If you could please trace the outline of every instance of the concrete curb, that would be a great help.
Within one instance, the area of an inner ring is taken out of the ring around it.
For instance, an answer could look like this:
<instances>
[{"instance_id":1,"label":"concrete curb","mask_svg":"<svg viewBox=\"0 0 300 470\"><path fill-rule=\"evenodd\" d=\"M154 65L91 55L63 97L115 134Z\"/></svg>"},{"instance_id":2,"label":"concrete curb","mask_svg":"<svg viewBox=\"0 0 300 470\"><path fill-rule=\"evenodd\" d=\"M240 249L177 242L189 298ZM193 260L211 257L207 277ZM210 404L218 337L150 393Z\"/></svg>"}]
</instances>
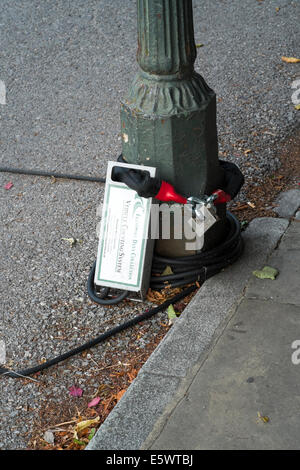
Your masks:
<instances>
[{"instance_id":1,"label":"concrete curb","mask_svg":"<svg viewBox=\"0 0 300 470\"><path fill-rule=\"evenodd\" d=\"M195 372L200 367L214 343L238 306L253 270L262 267L270 254L274 250L288 226L288 220L277 218L259 218L252 221L243 235L245 243L245 250L241 259L232 266L210 279L205 283L140 371L137 377L88 445L85 450L130 450L148 448L165 423L168 417L191 383Z\"/></svg>"}]
</instances>

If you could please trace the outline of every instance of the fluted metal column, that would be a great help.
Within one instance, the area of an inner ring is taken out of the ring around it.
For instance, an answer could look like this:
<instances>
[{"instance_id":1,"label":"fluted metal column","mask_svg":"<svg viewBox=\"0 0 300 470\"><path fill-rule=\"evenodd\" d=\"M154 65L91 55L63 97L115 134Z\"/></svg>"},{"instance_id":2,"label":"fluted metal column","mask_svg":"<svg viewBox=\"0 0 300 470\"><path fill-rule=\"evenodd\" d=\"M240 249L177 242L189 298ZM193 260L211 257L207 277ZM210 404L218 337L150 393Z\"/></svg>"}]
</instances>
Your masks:
<instances>
[{"instance_id":1,"label":"fluted metal column","mask_svg":"<svg viewBox=\"0 0 300 470\"><path fill-rule=\"evenodd\" d=\"M123 155L124 160L130 163L153 166L158 169L158 174L164 179L174 185L177 191L186 196L208 194L219 187L223 178L223 171L219 165L216 122L216 96L201 76L194 71L194 64L196 53L194 38L192 0L137 0L138 18L138 42L137 59L140 69L133 82L127 95L121 104L121 120Z\"/></svg>"},{"instance_id":2,"label":"fluted metal column","mask_svg":"<svg viewBox=\"0 0 300 470\"><path fill-rule=\"evenodd\" d=\"M190 0L185 1L167 0L159 2L148 0L140 0L138 3L138 42L139 46L137 56L138 62L142 70L151 74L162 75L176 75L178 78L189 77L193 71L193 66L196 56L196 50L194 40L192 4Z\"/></svg>"}]
</instances>

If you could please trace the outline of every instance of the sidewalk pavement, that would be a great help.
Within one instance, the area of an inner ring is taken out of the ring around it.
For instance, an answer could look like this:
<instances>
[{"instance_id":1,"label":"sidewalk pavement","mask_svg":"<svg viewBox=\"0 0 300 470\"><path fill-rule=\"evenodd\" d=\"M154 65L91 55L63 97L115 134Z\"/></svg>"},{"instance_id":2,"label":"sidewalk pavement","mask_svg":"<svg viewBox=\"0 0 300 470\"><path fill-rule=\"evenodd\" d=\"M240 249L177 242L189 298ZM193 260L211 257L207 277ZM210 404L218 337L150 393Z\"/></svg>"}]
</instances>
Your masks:
<instances>
[{"instance_id":1,"label":"sidewalk pavement","mask_svg":"<svg viewBox=\"0 0 300 470\"><path fill-rule=\"evenodd\" d=\"M167 450L224 449L300 449L300 424L299 417L300 395L300 365L297 360L300 356L300 285L299 281L300 249L300 212L295 213L300 204L300 190L286 192L279 200L278 213L285 206L285 218L262 218L253 220L244 233L245 252L239 261L205 283L158 347L143 367L135 380L94 437L87 449L154 449ZM255 278L252 271L266 265L278 269L279 273L275 280Z\"/></svg>"}]
</instances>

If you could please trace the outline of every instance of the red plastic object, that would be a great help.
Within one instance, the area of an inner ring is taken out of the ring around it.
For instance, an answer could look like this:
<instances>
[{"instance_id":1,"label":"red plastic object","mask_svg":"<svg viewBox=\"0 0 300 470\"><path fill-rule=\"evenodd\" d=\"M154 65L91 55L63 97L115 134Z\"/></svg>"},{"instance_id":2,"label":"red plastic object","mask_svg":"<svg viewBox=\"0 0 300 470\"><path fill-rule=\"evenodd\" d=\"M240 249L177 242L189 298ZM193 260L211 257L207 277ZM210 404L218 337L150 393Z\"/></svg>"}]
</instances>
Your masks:
<instances>
[{"instance_id":1,"label":"red plastic object","mask_svg":"<svg viewBox=\"0 0 300 470\"><path fill-rule=\"evenodd\" d=\"M218 189L220 190L217 190L212 193L213 195L217 195L217 199L215 199L214 204L217 204L229 202L231 200L231 196L223 191L223 190Z\"/></svg>"},{"instance_id":2,"label":"red plastic object","mask_svg":"<svg viewBox=\"0 0 300 470\"><path fill-rule=\"evenodd\" d=\"M180 195L176 193L173 186L167 182L163 180L159 191L155 197L157 199L161 201L166 201L164 202L173 201L179 203L185 204L187 203L187 199Z\"/></svg>"},{"instance_id":3,"label":"red plastic object","mask_svg":"<svg viewBox=\"0 0 300 470\"><path fill-rule=\"evenodd\" d=\"M13 187L13 183L12 182L8 182L4 187L4 189L8 190L12 188Z\"/></svg>"}]
</instances>

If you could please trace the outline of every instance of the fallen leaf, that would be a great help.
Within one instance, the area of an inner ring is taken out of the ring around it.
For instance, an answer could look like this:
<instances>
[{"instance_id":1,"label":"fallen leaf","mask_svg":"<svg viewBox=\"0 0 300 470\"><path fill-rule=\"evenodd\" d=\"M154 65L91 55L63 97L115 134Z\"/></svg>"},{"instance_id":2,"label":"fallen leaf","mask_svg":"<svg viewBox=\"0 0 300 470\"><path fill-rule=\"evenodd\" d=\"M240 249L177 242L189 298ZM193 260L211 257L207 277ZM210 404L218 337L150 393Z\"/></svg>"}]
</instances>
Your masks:
<instances>
[{"instance_id":1,"label":"fallen leaf","mask_svg":"<svg viewBox=\"0 0 300 470\"><path fill-rule=\"evenodd\" d=\"M76 397L81 397L83 393L83 390L80 388L78 388L74 386L73 386L69 388L69 392L71 396Z\"/></svg>"},{"instance_id":2,"label":"fallen leaf","mask_svg":"<svg viewBox=\"0 0 300 470\"><path fill-rule=\"evenodd\" d=\"M72 246L74 246L76 244L77 240L74 238L62 238L62 240L66 241Z\"/></svg>"},{"instance_id":3,"label":"fallen leaf","mask_svg":"<svg viewBox=\"0 0 300 470\"><path fill-rule=\"evenodd\" d=\"M295 105L295 109L298 110L300 110L300 104L296 104L298 105Z\"/></svg>"},{"instance_id":4,"label":"fallen leaf","mask_svg":"<svg viewBox=\"0 0 300 470\"><path fill-rule=\"evenodd\" d=\"M13 187L13 183L12 182L8 182L4 187L4 189L8 190L12 188Z\"/></svg>"},{"instance_id":5,"label":"fallen leaf","mask_svg":"<svg viewBox=\"0 0 300 470\"><path fill-rule=\"evenodd\" d=\"M100 421L100 417L98 415L96 418L89 420L85 420L78 423L77 424L75 430L76 433L80 432L85 429L92 425L97 423Z\"/></svg>"},{"instance_id":6,"label":"fallen leaf","mask_svg":"<svg viewBox=\"0 0 300 470\"><path fill-rule=\"evenodd\" d=\"M96 430L96 428L92 428L88 436L89 441L90 440L94 437Z\"/></svg>"},{"instance_id":7,"label":"fallen leaf","mask_svg":"<svg viewBox=\"0 0 300 470\"><path fill-rule=\"evenodd\" d=\"M245 203L244 205L238 206L233 209L237 211L241 210L248 209L248 207Z\"/></svg>"},{"instance_id":8,"label":"fallen leaf","mask_svg":"<svg viewBox=\"0 0 300 470\"><path fill-rule=\"evenodd\" d=\"M255 204L254 204L249 201L248 200L247 205L250 206L253 210L255 208Z\"/></svg>"},{"instance_id":9,"label":"fallen leaf","mask_svg":"<svg viewBox=\"0 0 300 470\"><path fill-rule=\"evenodd\" d=\"M101 399L99 398L101 397L96 397L92 400L90 400L92 401L88 403L88 407L92 407L98 405Z\"/></svg>"},{"instance_id":10,"label":"fallen leaf","mask_svg":"<svg viewBox=\"0 0 300 470\"><path fill-rule=\"evenodd\" d=\"M112 395L109 397L105 400L104 399L102 403L103 407L103 413L106 413L109 407L112 403L115 397L113 396L115 395Z\"/></svg>"},{"instance_id":11,"label":"fallen leaf","mask_svg":"<svg viewBox=\"0 0 300 470\"><path fill-rule=\"evenodd\" d=\"M177 318L178 315L180 315L180 312L175 312L175 310L172 304L170 304L167 310L169 322L169 326L172 326Z\"/></svg>"},{"instance_id":12,"label":"fallen leaf","mask_svg":"<svg viewBox=\"0 0 300 470\"><path fill-rule=\"evenodd\" d=\"M247 155L253 151L250 149L246 149L244 152L245 155Z\"/></svg>"},{"instance_id":13,"label":"fallen leaf","mask_svg":"<svg viewBox=\"0 0 300 470\"><path fill-rule=\"evenodd\" d=\"M73 442L78 445L82 446L82 445L86 446L86 442L82 441L78 439L73 439Z\"/></svg>"},{"instance_id":14,"label":"fallen leaf","mask_svg":"<svg viewBox=\"0 0 300 470\"><path fill-rule=\"evenodd\" d=\"M276 276L280 273L279 272L276 268L268 267L270 266L266 266L261 270L257 270L253 271L253 275L260 279L268 279L275 280Z\"/></svg>"},{"instance_id":15,"label":"fallen leaf","mask_svg":"<svg viewBox=\"0 0 300 470\"><path fill-rule=\"evenodd\" d=\"M136 369L132 369L131 371L127 373L129 380L129 381L131 384L136 377L138 372Z\"/></svg>"},{"instance_id":16,"label":"fallen leaf","mask_svg":"<svg viewBox=\"0 0 300 470\"><path fill-rule=\"evenodd\" d=\"M259 419L264 423L269 423L270 419L268 416L264 416L260 414L262 413L258 412L257 414Z\"/></svg>"},{"instance_id":17,"label":"fallen leaf","mask_svg":"<svg viewBox=\"0 0 300 470\"><path fill-rule=\"evenodd\" d=\"M118 402L120 400L126 391L126 389L124 389L118 392L118 393L114 395Z\"/></svg>"},{"instance_id":18,"label":"fallen leaf","mask_svg":"<svg viewBox=\"0 0 300 470\"><path fill-rule=\"evenodd\" d=\"M282 61L283 61L287 63L300 63L300 59L298 58L292 57L288 57L282 56Z\"/></svg>"},{"instance_id":19,"label":"fallen leaf","mask_svg":"<svg viewBox=\"0 0 300 470\"><path fill-rule=\"evenodd\" d=\"M204 46L204 44L200 43L198 44L196 44L196 48L199 48Z\"/></svg>"},{"instance_id":20,"label":"fallen leaf","mask_svg":"<svg viewBox=\"0 0 300 470\"><path fill-rule=\"evenodd\" d=\"M280 8L281 7L277 7L275 8L276 12L279 12Z\"/></svg>"},{"instance_id":21,"label":"fallen leaf","mask_svg":"<svg viewBox=\"0 0 300 470\"><path fill-rule=\"evenodd\" d=\"M167 312L169 320L172 320L177 318L177 317L176 313L172 304L168 306Z\"/></svg>"},{"instance_id":22,"label":"fallen leaf","mask_svg":"<svg viewBox=\"0 0 300 470\"><path fill-rule=\"evenodd\" d=\"M170 275L174 274L170 266L166 266L166 267L162 273L162 276Z\"/></svg>"}]
</instances>

